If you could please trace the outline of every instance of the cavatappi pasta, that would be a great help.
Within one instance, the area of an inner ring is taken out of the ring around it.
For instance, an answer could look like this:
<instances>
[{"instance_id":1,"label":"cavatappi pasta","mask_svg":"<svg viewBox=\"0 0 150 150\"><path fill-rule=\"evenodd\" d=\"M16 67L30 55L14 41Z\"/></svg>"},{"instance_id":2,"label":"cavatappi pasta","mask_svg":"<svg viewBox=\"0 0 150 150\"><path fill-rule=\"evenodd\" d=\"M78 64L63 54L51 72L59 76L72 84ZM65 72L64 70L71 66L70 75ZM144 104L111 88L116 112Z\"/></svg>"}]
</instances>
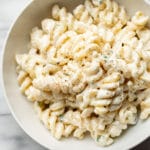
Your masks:
<instances>
[{"instance_id":1,"label":"cavatappi pasta","mask_svg":"<svg viewBox=\"0 0 150 150\"><path fill-rule=\"evenodd\" d=\"M47 18L42 21L41 28L35 27L31 33L31 48L27 54L16 54L18 81L21 92L25 94L28 99L34 103L34 107L40 119L46 127L57 140L72 135L81 140L88 132L99 145L104 146L112 144L115 138L121 135L122 131L127 129L129 125L135 125L138 119L147 119L150 114L150 29L146 26L149 18L140 11L136 12L134 16L130 18L123 7L119 5L114 1L110 0L85 0L84 4L78 5L70 14L65 7L60 8L57 4L52 7L52 18Z\"/></svg>"}]
</instances>

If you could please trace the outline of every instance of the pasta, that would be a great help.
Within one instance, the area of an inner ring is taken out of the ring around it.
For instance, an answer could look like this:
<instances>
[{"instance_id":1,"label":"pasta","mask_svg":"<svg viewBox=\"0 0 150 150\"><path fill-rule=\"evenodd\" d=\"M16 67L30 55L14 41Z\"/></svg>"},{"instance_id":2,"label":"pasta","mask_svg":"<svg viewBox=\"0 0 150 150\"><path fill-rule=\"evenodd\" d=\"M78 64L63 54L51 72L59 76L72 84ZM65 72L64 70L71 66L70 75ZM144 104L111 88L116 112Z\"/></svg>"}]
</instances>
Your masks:
<instances>
[{"instance_id":1,"label":"pasta","mask_svg":"<svg viewBox=\"0 0 150 150\"><path fill-rule=\"evenodd\" d=\"M113 143L115 139L121 135L123 131L127 129L129 125L136 125L138 118L145 120L150 116L150 39L150 30L147 25L149 18L139 11L131 18L128 16L124 8L112 0L85 0L84 4L80 4L74 9L72 13L67 11L65 7L60 8L57 4L52 7L52 18L46 18L41 23L41 28L35 27L30 34L31 38L29 53L16 55L18 81L21 92L31 101L34 103L34 108L40 120L56 139L73 136L81 140L88 132L96 143L102 146L107 146Z\"/></svg>"}]
</instances>

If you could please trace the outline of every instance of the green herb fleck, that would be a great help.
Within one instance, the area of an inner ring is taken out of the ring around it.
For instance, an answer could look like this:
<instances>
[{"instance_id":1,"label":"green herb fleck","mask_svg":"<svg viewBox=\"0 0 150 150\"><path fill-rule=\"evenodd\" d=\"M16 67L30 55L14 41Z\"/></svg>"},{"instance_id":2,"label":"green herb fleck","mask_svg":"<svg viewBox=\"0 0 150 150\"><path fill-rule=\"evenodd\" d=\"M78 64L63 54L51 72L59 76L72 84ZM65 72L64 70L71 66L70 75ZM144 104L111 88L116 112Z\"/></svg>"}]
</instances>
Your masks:
<instances>
[{"instance_id":1,"label":"green herb fleck","mask_svg":"<svg viewBox=\"0 0 150 150\"><path fill-rule=\"evenodd\" d=\"M60 115L59 118L61 120L63 120L64 115Z\"/></svg>"},{"instance_id":2,"label":"green herb fleck","mask_svg":"<svg viewBox=\"0 0 150 150\"><path fill-rule=\"evenodd\" d=\"M100 5L103 1L104 0L98 0L98 1Z\"/></svg>"},{"instance_id":3,"label":"green herb fleck","mask_svg":"<svg viewBox=\"0 0 150 150\"><path fill-rule=\"evenodd\" d=\"M105 61L109 60L108 59L108 56L107 55L103 55L104 62Z\"/></svg>"},{"instance_id":4,"label":"green herb fleck","mask_svg":"<svg viewBox=\"0 0 150 150\"><path fill-rule=\"evenodd\" d=\"M96 141L99 142L100 136L97 136L97 137Z\"/></svg>"},{"instance_id":5,"label":"green herb fleck","mask_svg":"<svg viewBox=\"0 0 150 150\"><path fill-rule=\"evenodd\" d=\"M109 57L105 55L104 54L104 58L107 59Z\"/></svg>"}]
</instances>

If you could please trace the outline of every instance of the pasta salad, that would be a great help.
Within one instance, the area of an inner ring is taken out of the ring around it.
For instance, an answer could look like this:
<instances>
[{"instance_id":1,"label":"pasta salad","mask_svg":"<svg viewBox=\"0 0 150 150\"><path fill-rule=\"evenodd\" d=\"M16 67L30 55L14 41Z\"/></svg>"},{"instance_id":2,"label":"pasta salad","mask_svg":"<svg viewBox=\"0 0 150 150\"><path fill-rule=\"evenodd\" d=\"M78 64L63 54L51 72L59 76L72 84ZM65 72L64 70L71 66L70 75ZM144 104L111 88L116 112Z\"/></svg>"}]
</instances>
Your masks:
<instances>
[{"instance_id":1,"label":"pasta salad","mask_svg":"<svg viewBox=\"0 0 150 150\"><path fill-rule=\"evenodd\" d=\"M75 8L72 13L67 11L65 7L60 8L57 4L52 7L52 17L44 19L41 23L41 28L37 27L33 28L31 35L30 48L28 53L24 54L16 54L17 70L18 77L17 78L22 93L26 96L28 100L34 103L34 108L42 122L56 139L66 138L71 135L79 139L83 139L87 132L100 146L107 146L113 143L116 138L131 125L136 125L138 118L144 120L148 118L150 114L150 30L147 26L149 17L144 15L141 11L136 12L134 16L129 17L124 8L112 0L85 0L84 4L80 4Z\"/></svg>"}]
</instances>

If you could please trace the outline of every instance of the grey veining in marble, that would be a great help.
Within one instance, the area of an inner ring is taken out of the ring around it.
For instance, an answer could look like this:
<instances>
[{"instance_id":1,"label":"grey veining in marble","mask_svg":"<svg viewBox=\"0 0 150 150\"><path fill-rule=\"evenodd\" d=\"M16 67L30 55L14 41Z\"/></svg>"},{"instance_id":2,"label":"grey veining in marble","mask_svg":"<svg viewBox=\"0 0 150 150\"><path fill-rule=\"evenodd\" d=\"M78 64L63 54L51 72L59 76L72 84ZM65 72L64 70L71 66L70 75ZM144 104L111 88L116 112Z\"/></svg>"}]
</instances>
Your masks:
<instances>
[{"instance_id":1,"label":"grey veining in marble","mask_svg":"<svg viewBox=\"0 0 150 150\"><path fill-rule=\"evenodd\" d=\"M5 114L0 116L0 149L3 150L43 150L44 148L40 146L36 143L32 141L33 140L29 138L18 126L14 120L9 114Z\"/></svg>"},{"instance_id":2,"label":"grey veining in marble","mask_svg":"<svg viewBox=\"0 0 150 150\"><path fill-rule=\"evenodd\" d=\"M28 136L24 133L22 129L18 126L16 122L13 118L4 99L4 97L1 88L1 83L0 86L0 150L44 150L46 149L36 143ZM1 59L2 46L7 33L10 26L13 21L19 13L21 10L29 0L0 0L0 57ZM149 139L143 143L135 148L133 149L136 150L150 150L150 139Z\"/></svg>"}]
</instances>

